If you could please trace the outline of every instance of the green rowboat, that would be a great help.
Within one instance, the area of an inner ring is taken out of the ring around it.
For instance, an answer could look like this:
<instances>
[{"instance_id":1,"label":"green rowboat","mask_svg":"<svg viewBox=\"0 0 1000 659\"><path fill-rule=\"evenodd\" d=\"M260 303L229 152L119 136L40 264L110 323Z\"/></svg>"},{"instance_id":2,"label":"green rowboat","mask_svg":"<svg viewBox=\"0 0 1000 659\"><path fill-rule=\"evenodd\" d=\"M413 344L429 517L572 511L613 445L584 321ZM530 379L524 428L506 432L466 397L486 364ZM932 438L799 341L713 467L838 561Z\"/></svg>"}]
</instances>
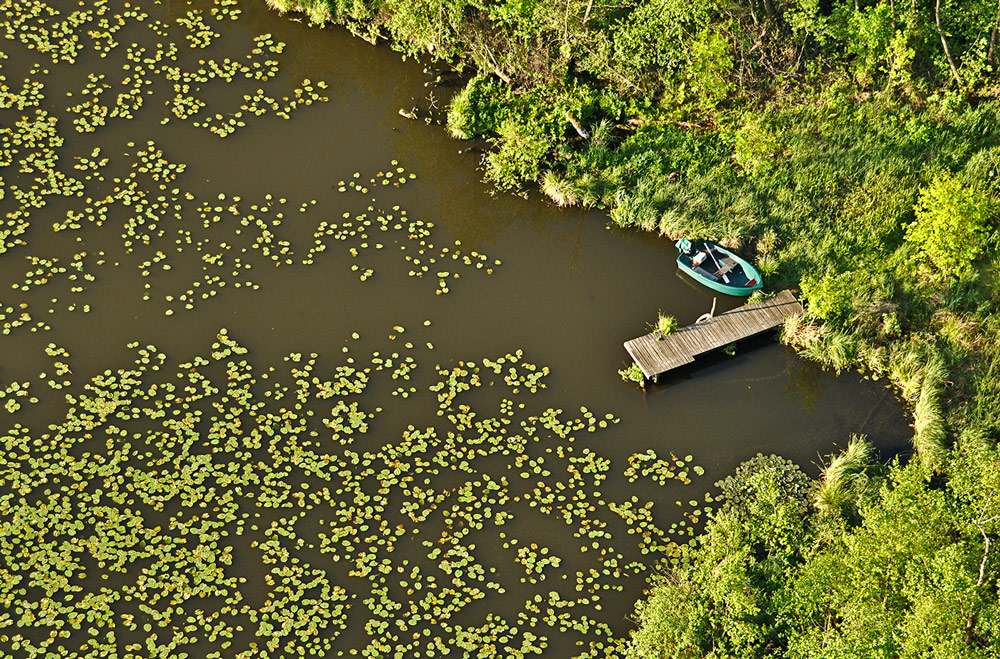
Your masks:
<instances>
[{"instance_id":1,"label":"green rowboat","mask_svg":"<svg viewBox=\"0 0 1000 659\"><path fill-rule=\"evenodd\" d=\"M762 288L762 276L750 263L726 249L709 241L693 241L683 238L675 243L679 251L677 262L680 269L697 281L720 293L736 296L744 297Z\"/></svg>"}]
</instances>

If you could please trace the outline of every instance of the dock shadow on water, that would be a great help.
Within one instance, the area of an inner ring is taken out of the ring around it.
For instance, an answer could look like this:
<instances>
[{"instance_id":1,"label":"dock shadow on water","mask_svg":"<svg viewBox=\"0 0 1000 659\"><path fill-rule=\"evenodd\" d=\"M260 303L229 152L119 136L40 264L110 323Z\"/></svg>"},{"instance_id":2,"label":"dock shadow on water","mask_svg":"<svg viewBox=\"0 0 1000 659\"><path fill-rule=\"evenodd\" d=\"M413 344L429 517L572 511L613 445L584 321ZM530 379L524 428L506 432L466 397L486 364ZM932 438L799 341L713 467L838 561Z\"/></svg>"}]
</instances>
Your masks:
<instances>
[{"instance_id":1,"label":"dock shadow on water","mask_svg":"<svg viewBox=\"0 0 1000 659\"><path fill-rule=\"evenodd\" d=\"M672 558L712 506L713 483L756 452L780 452L814 473L818 458L863 432L887 455L906 445L909 432L900 407L878 383L823 372L766 339L685 368L666 385L644 393L619 380L624 341L645 332L660 308L687 324L709 309L711 299L675 277L673 246L658 238L609 229L603 213L556 210L536 199L490 195L468 155L437 126L445 98L429 98L420 66L335 30L314 30L245 1L48 3L6 2L1 76L0 385L2 598L13 603L0 635L4 655L97 655L107 651L202 657L356 656L614 657L628 637L630 615L655 567ZM397 111L417 107L416 122Z\"/></svg>"}]
</instances>

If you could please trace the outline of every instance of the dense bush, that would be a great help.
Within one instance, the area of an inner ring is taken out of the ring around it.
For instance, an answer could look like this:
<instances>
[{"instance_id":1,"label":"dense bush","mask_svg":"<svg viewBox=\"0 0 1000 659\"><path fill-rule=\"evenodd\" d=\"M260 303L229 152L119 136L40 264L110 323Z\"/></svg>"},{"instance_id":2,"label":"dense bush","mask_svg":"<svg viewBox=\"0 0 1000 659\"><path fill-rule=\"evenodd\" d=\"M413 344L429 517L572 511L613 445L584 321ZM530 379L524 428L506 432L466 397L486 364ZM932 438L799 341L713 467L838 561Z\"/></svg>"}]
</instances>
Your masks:
<instances>
[{"instance_id":1,"label":"dense bush","mask_svg":"<svg viewBox=\"0 0 1000 659\"><path fill-rule=\"evenodd\" d=\"M921 192L917 207L915 221L907 227L906 238L916 244L922 256L944 275L958 276L971 272L989 237L990 222L995 212L995 203L986 192L977 186L970 186L946 171L934 177L929 185Z\"/></svg>"},{"instance_id":2,"label":"dense bush","mask_svg":"<svg viewBox=\"0 0 1000 659\"><path fill-rule=\"evenodd\" d=\"M958 450L947 486L928 488L928 472L918 463L891 465L879 488L871 485L867 451L854 439L845 453L830 460L826 479L853 479L855 513L851 517L831 516L827 505L803 510L799 487L783 488L756 480L762 473L794 473L795 468L759 455L728 479L727 489L740 491L741 507L760 514L738 514L733 507L714 513L696 547L686 552L681 566L664 574L650 598L637 607L639 626L628 652L631 659L776 656L824 659L831 657L992 657L1000 611L996 598L997 568L985 538L996 532L1000 502L994 501L1000 464L995 451L983 439L970 437Z\"/></svg>"}]
</instances>

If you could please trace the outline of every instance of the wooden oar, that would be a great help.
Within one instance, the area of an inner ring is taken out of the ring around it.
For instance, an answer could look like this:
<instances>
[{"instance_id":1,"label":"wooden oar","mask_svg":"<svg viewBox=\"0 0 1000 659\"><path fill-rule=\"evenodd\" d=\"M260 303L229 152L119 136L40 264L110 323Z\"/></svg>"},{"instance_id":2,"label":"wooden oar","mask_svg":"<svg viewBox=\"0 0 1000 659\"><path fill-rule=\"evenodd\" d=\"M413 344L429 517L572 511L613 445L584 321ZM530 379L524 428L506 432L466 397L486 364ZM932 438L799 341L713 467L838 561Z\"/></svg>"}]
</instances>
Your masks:
<instances>
[{"instance_id":1,"label":"wooden oar","mask_svg":"<svg viewBox=\"0 0 1000 659\"><path fill-rule=\"evenodd\" d=\"M719 262L716 258L711 248L706 246L706 249L711 257L716 266L717 270L723 269ZM728 275L724 273L722 276L723 282L727 284L729 283Z\"/></svg>"}]
</instances>

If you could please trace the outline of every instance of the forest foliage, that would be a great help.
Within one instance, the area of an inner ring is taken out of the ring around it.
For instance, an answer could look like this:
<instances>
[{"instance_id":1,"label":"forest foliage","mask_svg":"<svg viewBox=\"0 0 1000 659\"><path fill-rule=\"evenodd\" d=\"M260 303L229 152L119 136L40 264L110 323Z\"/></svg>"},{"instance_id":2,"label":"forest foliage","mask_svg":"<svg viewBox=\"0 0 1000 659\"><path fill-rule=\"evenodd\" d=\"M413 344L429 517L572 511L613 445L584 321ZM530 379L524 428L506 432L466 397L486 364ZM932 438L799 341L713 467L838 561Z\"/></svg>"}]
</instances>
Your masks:
<instances>
[{"instance_id":1,"label":"forest foliage","mask_svg":"<svg viewBox=\"0 0 1000 659\"><path fill-rule=\"evenodd\" d=\"M808 313L785 326L785 339L806 355L839 370L852 368L891 382L913 412L913 450L882 465L862 438L831 438L847 450L829 461L819 480L808 483L796 467L776 458L757 458L720 485L731 504L711 518L680 568L667 570L638 610L632 657L990 657L1000 648L1000 559L994 542L999 532L1000 306L998 215L1000 188L1000 3L992 0L544 0L266 0L278 10L304 10L315 23L333 21L372 41L384 38L407 55L436 57L467 74L449 106L448 127L456 138L486 140L483 174L499 187L520 191L538 185L558 204L606 208L614 222L667 236L710 237L756 261L770 289L799 287Z\"/></svg>"}]
</instances>

